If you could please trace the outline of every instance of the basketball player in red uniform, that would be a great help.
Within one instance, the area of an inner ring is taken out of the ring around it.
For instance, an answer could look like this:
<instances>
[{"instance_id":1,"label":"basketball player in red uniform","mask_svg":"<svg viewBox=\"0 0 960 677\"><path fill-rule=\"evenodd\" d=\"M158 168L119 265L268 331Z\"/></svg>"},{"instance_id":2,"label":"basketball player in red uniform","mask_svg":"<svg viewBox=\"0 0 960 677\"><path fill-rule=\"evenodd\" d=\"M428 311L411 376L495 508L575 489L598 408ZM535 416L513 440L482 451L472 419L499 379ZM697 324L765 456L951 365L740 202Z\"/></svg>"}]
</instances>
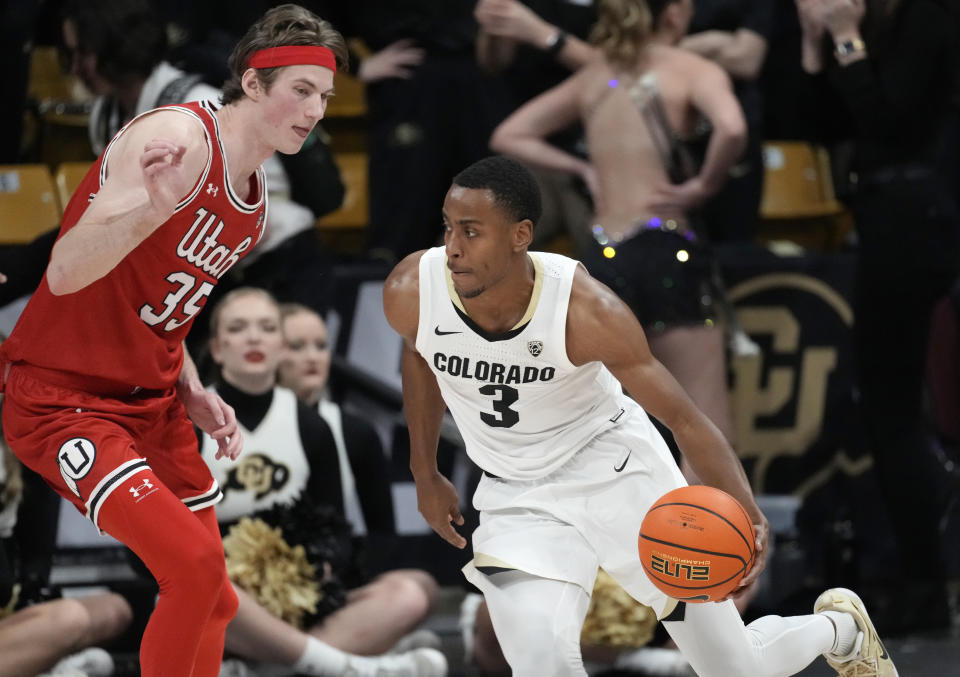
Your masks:
<instances>
[{"instance_id":1,"label":"basketball player in red uniform","mask_svg":"<svg viewBox=\"0 0 960 677\"><path fill-rule=\"evenodd\" d=\"M252 249L262 235L267 206L265 180L260 164L276 150L295 154L326 108L337 66L347 62L344 40L328 23L296 5L284 5L268 11L241 39L230 58L231 77L224 86L222 108L208 102L166 107L140 115L119 132L88 173L64 212L63 224L45 276L0 354L0 376L7 392L2 425L14 453L103 530L126 544L144 561L159 582L160 597L141 641L141 674L147 677L213 677L219 672L226 626L235 613L238 601L227 578L214 506L222 494L199 454L191 420L218 441L218 456L238 457L242 444L233 410L201 385L195 367L181 345L195 316L220 278Z\"/></svg>"}]
</instances>

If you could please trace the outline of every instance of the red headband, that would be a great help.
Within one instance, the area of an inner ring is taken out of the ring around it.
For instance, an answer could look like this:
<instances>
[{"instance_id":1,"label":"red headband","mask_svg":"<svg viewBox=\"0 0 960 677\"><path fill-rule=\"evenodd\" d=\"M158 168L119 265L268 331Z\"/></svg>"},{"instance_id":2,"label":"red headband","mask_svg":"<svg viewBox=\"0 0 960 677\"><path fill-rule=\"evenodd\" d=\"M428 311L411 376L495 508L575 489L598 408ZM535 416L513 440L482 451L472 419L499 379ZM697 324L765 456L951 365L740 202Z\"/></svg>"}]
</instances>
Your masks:
<instances>
[{"instance_id":1,"label":"red headband","mask_svg":"<svg viewBox=\"0 0 960 677\"><path fill-rule=\"evenodd\" d=\"M305 45L292 45L264 49L254 52L248 60L248 67L260 69L294 65L316 65L328 68L336 73L336 59L333 51L326 47Z\"/></svg>"}]
</instances>

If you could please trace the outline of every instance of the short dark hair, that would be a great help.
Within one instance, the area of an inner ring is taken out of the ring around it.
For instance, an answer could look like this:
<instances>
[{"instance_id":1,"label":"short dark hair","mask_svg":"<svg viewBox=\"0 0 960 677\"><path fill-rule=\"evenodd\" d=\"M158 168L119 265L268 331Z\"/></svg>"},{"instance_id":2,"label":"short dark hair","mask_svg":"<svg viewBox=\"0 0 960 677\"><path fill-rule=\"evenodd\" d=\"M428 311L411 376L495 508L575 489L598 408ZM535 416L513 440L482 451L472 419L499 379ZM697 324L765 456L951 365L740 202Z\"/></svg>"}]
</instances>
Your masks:
<instances>
[{"instance_id":1,"label":"short dark hair","mask_svg":"<svg viewBox=\"0 0 960 677\"><path fill-rule=\"evenodd\" d=\"M453 184L469 189L486 189L492 191L496 206L504 210L517 222L528 219L536 226L542 211L540 189L532 173L519 162L504 156L491 156L478 161L467 167L454 177Z\"/></svg>"},{"instance_id":2,"label":"short dark hair","mask_svg":"<svg viewBox=\"0 0 960 677\"><path fill-rule=\"evenodd\" d=\"M126 86L138 80L146 79L167 54L167 39L164 25L152 6L147 0L69 0L64 4L61 15L63 21L69 20L75 27L78 41L77 48L81 54L92 54L96 56L98 74L115 86Z\"/></svg>"},{"instance_id":3,"label":"short dark hair","mask_svg":"<svg viewBox=\"0 0 960 677\"><path fill-rule=\"evenodd\" d=\"M323 46L333 51L338 70L347 69L349 58L346 43L342 35L329 23L305 8L292 4L284 4L270 9L252 26L236 45L228 61L230 75L222 89L222 103L226 105L245 97L241 82L243 74L248 68L247 63L254 52L271 47L294 45ZM278 67L257 69L258 79L268 91L279 72Z\"/></svg>"}]
</instances>

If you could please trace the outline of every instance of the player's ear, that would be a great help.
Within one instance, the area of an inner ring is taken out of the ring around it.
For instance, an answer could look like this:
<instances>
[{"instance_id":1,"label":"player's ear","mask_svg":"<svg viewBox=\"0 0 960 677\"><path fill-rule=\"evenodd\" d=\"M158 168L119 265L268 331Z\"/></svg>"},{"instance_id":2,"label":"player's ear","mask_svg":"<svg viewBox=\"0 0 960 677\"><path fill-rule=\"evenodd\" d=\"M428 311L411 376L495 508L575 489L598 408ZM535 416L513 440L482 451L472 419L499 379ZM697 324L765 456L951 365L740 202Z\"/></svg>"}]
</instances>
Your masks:
<instances>
[{"instance_id":1,"label":"player's ear","mask_svg":"<svg viewBox=\"0 0 960 677\"><path fill-rule=\"evenodd\" d=\"M533 222L529 219L524 219L514 224L513 232L513 248L518 251L525 250L529 247L532 242L533 228Z\"/></svg>"},{"instance_id":2,"label":"player's ear","mask_svg":"<svg viewBox=\"0 0 960 677\"><path fill-rule=\"evenodd\" d=\"M257 70L249 67L243 74L241 78L241 85L245 94L254 101L258 100L263 90L261 83L257 74Z\"/></svg>"}]
</instances>

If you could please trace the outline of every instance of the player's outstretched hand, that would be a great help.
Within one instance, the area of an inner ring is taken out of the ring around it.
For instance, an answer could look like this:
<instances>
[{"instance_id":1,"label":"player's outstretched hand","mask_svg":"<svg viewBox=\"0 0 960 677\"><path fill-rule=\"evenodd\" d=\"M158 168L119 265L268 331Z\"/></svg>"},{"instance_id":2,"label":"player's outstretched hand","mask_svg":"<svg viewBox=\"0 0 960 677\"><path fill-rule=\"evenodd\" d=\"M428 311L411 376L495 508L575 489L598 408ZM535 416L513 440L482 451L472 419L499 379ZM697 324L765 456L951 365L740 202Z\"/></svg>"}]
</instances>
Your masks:
<instances>
[{"instance_id":1,"label":"player's outstretched hand","mask_svg":"<svg viewBox=\"0 0 960 677\"><path fill-rule=\"evenodd\" d=\"M173 213L177 205L191 187L183 165L183 158L187 147L163 138L156 138L146 143L139 159L146 189L154 209L162 215L168 215Z\"/></svg>"},{"instance_id":2,"label":"player's outstretched hand","mask_svg":"<svg viewBox=\"0 0 960 677\"><path fill-rule=\"evenodd\" d=\"M239 430L234 410L231 406L224 402L218 394L202 389L197 389L181 394L181 400L191 421L215 440L218 444L218 450L215 458L219 459L225 457L235 461L242 451L242 436Z\"/></svg>"},{"instance_id":3,"label":"player's outstretched hand","mask_svg":"<svg viewBox=\"0 0 960 677\"><path fill-rule=\"evenodd\" d=\"M442 538L455 547L462 549L466 546L466 539L453 527L452 523L462 526L464 521L459 509L459 498L457 490L451 482L438 472L427 477L416 477L416 482L418 505L418 509L428 523Z\"/></svg>"}]
</instances>

